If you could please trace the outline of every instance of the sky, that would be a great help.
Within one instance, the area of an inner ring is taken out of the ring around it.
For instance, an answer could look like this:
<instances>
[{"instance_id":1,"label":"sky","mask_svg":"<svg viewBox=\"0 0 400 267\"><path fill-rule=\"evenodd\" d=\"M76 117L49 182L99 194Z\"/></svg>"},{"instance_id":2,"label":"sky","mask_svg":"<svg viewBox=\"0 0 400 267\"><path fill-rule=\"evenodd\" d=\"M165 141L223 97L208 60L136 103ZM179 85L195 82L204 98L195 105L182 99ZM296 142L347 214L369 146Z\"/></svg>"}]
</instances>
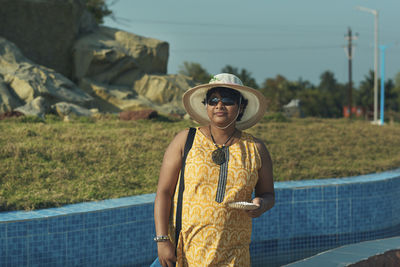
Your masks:
<instances>
[{"instance_id":1,"label":"sky","mask_svg":"<svg viewBox=\"0 0 400 267\"><path fill-rule=\"evenodd\" d=\"M105 18L105 26L116 28L136 34L169 42L168 74L177 74L185 61L198 63L211 74L219 74L224 66L230 65L239 69L247 69L260 85L268 78L273 78L279 74L292 81L302 79L318 85L320 81L320 75L327 70L333 72L338 82L347 83L349 79L348 72L348 59L344 50L348 42L345 38L350 27L354 36L357 32L357 39L353 41L352 78L356 87L374 67L374 14L358 10L356 5L379 11L379 45L389 45L385 52L385 80L394 78L400 71L400 0L274 0L204 0L200 1L186 0L145 0L141 1L129 0L108 0L109 8L113 11L115 19Z\"/></svg>"}]
</instances>

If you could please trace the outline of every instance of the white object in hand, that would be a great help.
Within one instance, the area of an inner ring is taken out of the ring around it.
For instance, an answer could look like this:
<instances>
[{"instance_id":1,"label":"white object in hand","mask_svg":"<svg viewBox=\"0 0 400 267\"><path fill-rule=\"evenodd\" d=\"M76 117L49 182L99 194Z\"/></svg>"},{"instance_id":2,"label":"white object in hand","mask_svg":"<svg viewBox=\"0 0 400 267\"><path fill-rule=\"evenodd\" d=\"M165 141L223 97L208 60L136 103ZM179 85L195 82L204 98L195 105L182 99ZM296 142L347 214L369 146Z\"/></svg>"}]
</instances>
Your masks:
<instances>
[{"instance_id":1,"label":"white object in hand","mask_svg":"<svg viewBox=\"0 0 400 267\"><path fill-rule=\"evenodd\" d=\"M232 202L228 203L228 206L232 208L247 210L253 210L259 208L260 206L253 203L247 202Z\"/></svg>"}]
</instances>

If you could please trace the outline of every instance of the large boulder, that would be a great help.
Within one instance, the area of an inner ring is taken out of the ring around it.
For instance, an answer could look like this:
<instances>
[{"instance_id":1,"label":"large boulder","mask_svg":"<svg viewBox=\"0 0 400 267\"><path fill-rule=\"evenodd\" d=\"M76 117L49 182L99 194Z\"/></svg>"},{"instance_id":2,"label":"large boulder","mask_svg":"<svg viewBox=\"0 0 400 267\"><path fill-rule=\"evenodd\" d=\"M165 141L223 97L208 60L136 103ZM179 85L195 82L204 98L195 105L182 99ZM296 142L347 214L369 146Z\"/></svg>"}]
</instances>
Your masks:
<instances>
[{"instance_id":1,"label":"large boulder","mask_svg":"<svg viewBox=\"0 0 400 267\"><path fill-rule=\"evenodd\" d=\"M30 102L39 96L44 97L49 105L62 101L72 102L81 105L89 106L93 98L75 85L74 83L62 75L48 68L36 64L24 57L19 49L12 43L0 37L0 75L3 77L6 88L11 96L16 96L18 101L24 104Z\"/></svg>"},{"instance_id":2,"label":"large boulder","mask_svg":"<svg viewBox=\"0 0 400 267\"><path fill-rule=\"evenodd\" d=\"M91 110L71 103L64 102L60 102L51 106L52 108L58 115L62 117L69 116L75 116L82 117L80 116L89 117L99 112L95 108Z\"/></svg>"},{"instance_id":3,"label":"large boulder","mask_svg":"<svg viewBox=\"0 0 400 267\"><path fill-rule=\"evenodd\" d=\"M84 36L77 41L74 46L74 79L79 80L85 77L97 82L108 84L131 86L134 81L144 73L156 73L165 74L167 71L168 51L169 47L168 43L151 38L147 38L116 29L105 27L99 27L97 30L90 34Z\"/></svg>"},{"instance_id":4,"label":"large boulder","mask_svg":"<svg viewBox=\"0 0 400 267\"><path fill-rule=\"evenodd\" d=\"M22 103L19 99L18 97L14 96L8 86L4 81L1 75L0 76L0 114L7 112L7 111L11 111L15 108L22 105Z\"/></svg>"},{"instance_id":5,"label":"large boulder","mask_svg":"<svg viewBox=\"0 0 400 267\"><path fill-rule=\"evenodd\" d=\"M110 111L114 112L124 110L138 110L150 108L158 111L163 114L171 114L184 115L185 111L182 102L182 96L184 92L195 84L191 78L180 74L162 75L151 75L145 74L135 81L130 87L126 86L108 85L110 84L96 82L86 78L80 83L80 87L91 95L95 100L96 106L102 111Z\"/></svg>"},{"instance_id":6,"label":"large boulder","mask_svg":"<svg viewBox=\"0 0 400 267\"><path fill-rule=\"evenodd\" d=\"M50 107L46 101L43 97L40 96L29 102L23 106L16 108L15 111L23 114L26 116L36 116L42 118L44 118L46 113L48 113Z\"/></svg>"},{"instance_id":7,"label":"large boulder","mask_svg":"<svg viewBox=\"0 0 400 267\"><path fill-rule=\"evenodd\" d=\"M195 86L196 84L192 79L186 76L181 74L161 75L149 75L147 74L142 76L142 78L135 81L133 85L133 89L140 95L144 97L149 100L156 105L156 108L160 113L184 115L186 113L184 109L182 101L182 97L186 90L190 88Z\"/></svg>"},{"instance_id":8,"label":"large boulder","mask_svg":"<svg viewBox=\"0 0 400 267\"><path fill-rule=\"evenodd\" d=\"M24 55L36 63L51 68L67 77L71 77L72 71L72 47L79 34L90 32L97 27L95 21L86 10L84 0L1 0L0 15L0 35L13 42L20 48Z\"/></svg>"}]
</instances>

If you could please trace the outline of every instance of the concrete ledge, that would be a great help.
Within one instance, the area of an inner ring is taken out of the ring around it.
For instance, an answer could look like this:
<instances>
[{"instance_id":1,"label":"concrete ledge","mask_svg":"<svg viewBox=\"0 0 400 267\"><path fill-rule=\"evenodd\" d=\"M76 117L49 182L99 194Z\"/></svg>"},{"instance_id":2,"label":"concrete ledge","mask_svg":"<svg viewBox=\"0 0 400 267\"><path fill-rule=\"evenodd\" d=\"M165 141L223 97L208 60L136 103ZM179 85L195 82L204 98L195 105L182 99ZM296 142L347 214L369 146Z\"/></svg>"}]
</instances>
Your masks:
<instances>
[{"instance_id":1,"label":"concrete ledge","mask_svg":"<svg viewBox=\"0 0 400 267\"><path fill-rule=\"evenodd\" d=\"M322 266L327 267L336 267L352 265L368 259L374 256L381 255L385 254L387 252L400 249L400 237L395 237L393 238L382 239L371 241L367 241L341 247L324 252L320 253L315 256L286 265L284 266L291 267L318 267ZM364 265L367 266L373 266L372 265Z\"/></svg>"}]
</instances>

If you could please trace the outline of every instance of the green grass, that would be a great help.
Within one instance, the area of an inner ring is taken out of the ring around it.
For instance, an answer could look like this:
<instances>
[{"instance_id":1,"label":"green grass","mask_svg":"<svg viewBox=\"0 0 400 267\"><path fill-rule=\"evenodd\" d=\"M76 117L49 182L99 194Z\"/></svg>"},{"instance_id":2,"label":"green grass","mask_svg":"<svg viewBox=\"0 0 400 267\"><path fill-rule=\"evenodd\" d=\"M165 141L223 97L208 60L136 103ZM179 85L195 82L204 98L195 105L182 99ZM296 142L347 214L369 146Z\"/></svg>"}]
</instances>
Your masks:
<instances>
[{"instance_id":1,"label":"green grass","mask_svg":"<svg viewBox=\"0 0 400 267\"><path fill-rule=\"evenodd\" d=\"M11 210L27 210L59 206L66 204L135 195L155 192L163 154L167 146L177 132L187 127L196 126L189 121L180 121L163 117L156 120L131 122L118 121L115 117L92 120L75 119L67 124L54 117L48 116L45 121L26 118L0 121L0 211ZM400 124L379 126L362 121L349 121L342 119L298 119L288 120L279 116L266 116L262 122L248 131L265 142L273 159L275 181L343 177L383 171L400 167Z\"/></svg>"}]
</instances>

